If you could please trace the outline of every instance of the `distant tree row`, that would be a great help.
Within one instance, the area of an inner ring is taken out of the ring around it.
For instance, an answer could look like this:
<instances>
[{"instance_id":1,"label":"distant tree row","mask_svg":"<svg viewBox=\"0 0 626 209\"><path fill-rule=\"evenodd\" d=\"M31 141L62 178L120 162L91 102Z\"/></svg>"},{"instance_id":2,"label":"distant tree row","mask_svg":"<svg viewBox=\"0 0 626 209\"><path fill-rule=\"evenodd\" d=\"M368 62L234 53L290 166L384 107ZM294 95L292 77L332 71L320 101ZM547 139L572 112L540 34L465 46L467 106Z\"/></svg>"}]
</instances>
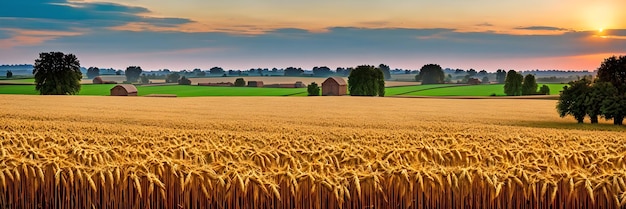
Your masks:
<instances>
[{"instance_id":1,"label":"distant tree row","mask_svg":"<svg viewBox=\"0 0 626 209\"><path fill-rule=\"evenodd\" d=\"M590 117L591 123L598 123L599 117L603 117L608 120L613 119L614 125L623 125L623 121L626 114L626 56L614 57L606 58L598 70L597 77L594 81L587 77L579 80L570 82L569 85L564 87L557 105L557 111L562 118L568 115L574 116L578 123L583 123L586 116Z\"/></svg>"}]
</instances>

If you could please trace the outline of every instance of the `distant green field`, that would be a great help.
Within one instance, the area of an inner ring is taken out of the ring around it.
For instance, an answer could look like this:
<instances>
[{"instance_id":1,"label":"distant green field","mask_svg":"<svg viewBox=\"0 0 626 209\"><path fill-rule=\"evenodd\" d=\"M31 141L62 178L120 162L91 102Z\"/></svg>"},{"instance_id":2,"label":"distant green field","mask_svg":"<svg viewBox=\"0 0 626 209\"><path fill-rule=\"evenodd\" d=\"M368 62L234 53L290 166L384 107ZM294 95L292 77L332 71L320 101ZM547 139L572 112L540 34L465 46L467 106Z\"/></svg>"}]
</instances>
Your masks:
<instances>
[{"instance_id":1,"label":"distant green field","mask_svg":"<svg viewBox=\"0 0 626 209\"><path fill-rule=\"evenodd\" d=\"M167 85L165 86L137 86L140 96L152 94L174 94L180 97L213 96L307 96L306 88L260 88L238 87L215 87L201 86ZM419 85L413 86L391 87L386 88L386 96L404 95L411 96L489 96L493 94L497 96L505 96L503 89L503 84L483 85L465 85L438 84L434 85ZM0 94L17 94L38 95L34 85L0 85ZM116 84L103 84L99 85L83 84L78 95L109 95L110 89ZM565 84L546 84L550 87L551 95L557 95Z\"/></svg>"},{"instance_id":2,"label":"distant green field","mask_svg":"<svg viewBox=\"0 0 626 209\"><path fill-rule=\"evenodd\" d=\"M391 87L387 87L385 90L385 95L387 96L402 95L413 92L427 90L427 89L440 88L444 87L453 86L450 84L435 84L431 85L419 85L409 86Z\"/></svg>"},{"instance_id":3,"label":"distant green field","mask_svg":"<svg viewBox=\"0 0 626 209\"><path fill-rule=\"evenodd\" d=\"M493 93L497 96L506 96L504 93L504 84L492 84L490 85L478 85L456 86L452 86L443 88L427 89L427 90L412 92L403 95L420 96L491 96ZM559 93L566 84L546 84L550 89L550 95L558 95ZM540 87L544 84L539 84Z\"/></svg>"},{"instance_id":4,"label":"distant green field","mask_svg":"<svg viewBox=\"0 0 626 209\"><path fill-rule=\"evenodd\" d=\"M140 96L152 94L174 94L180 97L211 96L278 96L301 95L306 96L306 89L302 88L259 88L237 87L218 87L196 86L172 85L166 86L137 86L138 91ZM34 95L38 94L34 85L0 85L0 94L29 94ZM116 85L114 84L103 84L101 85L81 85L81 89L78 95L110 95L110 89Z\"/></svg>"}]
</instances>

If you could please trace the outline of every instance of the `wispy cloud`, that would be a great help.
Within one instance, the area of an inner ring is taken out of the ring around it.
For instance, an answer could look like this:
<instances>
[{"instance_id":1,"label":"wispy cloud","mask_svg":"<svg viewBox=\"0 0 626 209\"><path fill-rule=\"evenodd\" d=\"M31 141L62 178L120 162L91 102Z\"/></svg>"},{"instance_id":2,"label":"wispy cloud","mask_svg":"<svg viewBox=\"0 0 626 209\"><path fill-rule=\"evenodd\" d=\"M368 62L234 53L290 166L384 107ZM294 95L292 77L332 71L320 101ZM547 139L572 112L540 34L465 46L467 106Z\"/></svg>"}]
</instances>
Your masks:
<instances>
[{"instance_id":1,"label":"wispy cloud","mask_svg":"<svg viewBox=\"0 0 626 209\"><path fill-rule=\"evenodd\" d=\"M528 26L526 27L517 27L514 29L523 30L541 31L567 31L570 29L556 27L546 26Z\"/></svg>"}]
</instances>

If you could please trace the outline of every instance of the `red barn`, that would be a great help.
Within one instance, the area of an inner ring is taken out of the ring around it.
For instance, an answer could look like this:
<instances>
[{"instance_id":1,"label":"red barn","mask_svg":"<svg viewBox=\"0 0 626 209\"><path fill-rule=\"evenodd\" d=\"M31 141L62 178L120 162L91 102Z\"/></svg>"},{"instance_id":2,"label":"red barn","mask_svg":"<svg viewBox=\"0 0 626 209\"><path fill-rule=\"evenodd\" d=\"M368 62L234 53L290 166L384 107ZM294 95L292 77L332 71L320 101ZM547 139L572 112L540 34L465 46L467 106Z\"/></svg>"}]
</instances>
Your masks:
<instances>
[{"instance_id":1,"label":"red barn","mask_svg":"<svg viewBox=\"0 0 626 209\"><path fill-rule=\"evenodd\" d=\"M343 78L339 77L329 77L329 78L325 80L322 84L322 96L342 96L347 94L347 84L345 80Z\"/></svg>"}]
</instances>

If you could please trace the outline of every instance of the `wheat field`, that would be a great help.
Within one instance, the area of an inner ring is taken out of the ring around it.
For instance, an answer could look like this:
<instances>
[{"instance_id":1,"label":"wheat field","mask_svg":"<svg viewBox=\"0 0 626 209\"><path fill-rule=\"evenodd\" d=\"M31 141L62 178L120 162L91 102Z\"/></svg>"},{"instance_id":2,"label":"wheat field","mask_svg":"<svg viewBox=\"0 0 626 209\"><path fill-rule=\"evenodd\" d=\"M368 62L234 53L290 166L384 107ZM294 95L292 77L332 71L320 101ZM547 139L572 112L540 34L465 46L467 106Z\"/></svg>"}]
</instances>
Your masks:
<instances>
[{"instance_id":1,"label":"wheat field","mask_svg":"<svg viewBox=\"0 0 626 209\"><path fill-rule=\"evenodd\" d=\"M275 97L165 98L64 96L22 96L0 95L0 185L0 208L608 208L626 208L626 129L603 123L599 125L580 125L570 118L559 118L555 110L556 100L468 100L345 97L307 97L297 98Z\"/></svg>"}]
</instances>

